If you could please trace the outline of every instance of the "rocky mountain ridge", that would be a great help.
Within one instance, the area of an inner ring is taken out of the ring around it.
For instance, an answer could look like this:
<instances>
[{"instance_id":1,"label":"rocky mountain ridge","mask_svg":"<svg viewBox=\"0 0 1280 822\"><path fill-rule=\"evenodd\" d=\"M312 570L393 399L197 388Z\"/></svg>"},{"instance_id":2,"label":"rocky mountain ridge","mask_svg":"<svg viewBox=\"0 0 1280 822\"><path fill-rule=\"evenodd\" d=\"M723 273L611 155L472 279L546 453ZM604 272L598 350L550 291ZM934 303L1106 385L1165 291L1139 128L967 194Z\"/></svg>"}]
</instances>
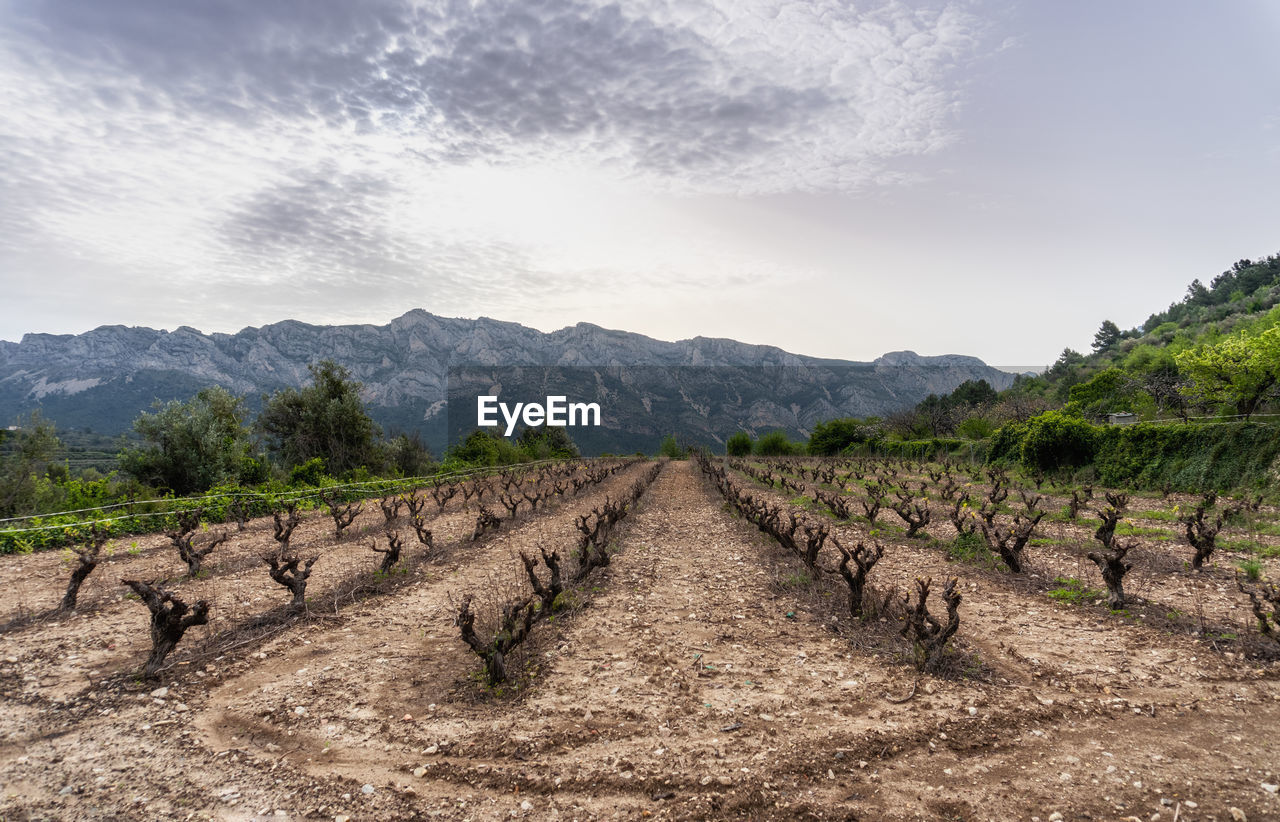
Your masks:
<instances>
[{"instance_id":1,"label":"rocky mountain ridge","mask_svg":"<svg viewBox=\"0 0 1280 822\"><path fill-rule=\"evenodd\" d=\"M364 385L364 397L373 416L386 427L421 431L438 447L443 444L443 410L450 368L528 366L619 368L641 366L648 376L632 387L638 397L667 399L672 385L660 385L663 368L792 369L790 384L822 389L797 405L793 397L775 396L757 372L717 372L745 413L720 417L718 426L739 419L749 429L777 427L801 434L816 420L838 415L884 414L919 401L929 393L948 392L965 379L984 379L1001 389L1014 377L967 356L922 357L911 352L893 352L868 363L806 357L773 347L705 337L669 342L585 323L546 333L514 323L488 319L443 318L416 308L386 325L317 326L290 320L228 334L206 334L186 326L170 331L107 325L79 335L26 334L19 343L0 341L0 422L37 409L64 427L92 428L105 434L127 430L133 418L157 400L185 399L202 387L219 384L257 404L262 394L308 382L307 364L329 357L350 369ZM692 439L718 440L732 432L706 429L683 432ZM705 402L685 395L680 401L710 423Z\"/></svg>"}]
</instances>

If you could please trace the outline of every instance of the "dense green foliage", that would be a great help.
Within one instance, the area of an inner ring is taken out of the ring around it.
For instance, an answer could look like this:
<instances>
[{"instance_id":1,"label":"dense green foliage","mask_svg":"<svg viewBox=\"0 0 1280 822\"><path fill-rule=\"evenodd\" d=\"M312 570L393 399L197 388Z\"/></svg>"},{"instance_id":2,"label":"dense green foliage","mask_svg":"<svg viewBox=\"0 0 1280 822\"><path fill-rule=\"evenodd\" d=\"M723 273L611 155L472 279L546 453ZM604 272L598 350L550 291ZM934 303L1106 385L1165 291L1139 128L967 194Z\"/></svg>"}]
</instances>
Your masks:
<instances>
[{"instance_id":1,"label":"dense green foliage","mask_svg":"<svg viewBox=\"0 0 1280 822\"><path fill-rule=\"evenodd\" d=\"M1276 473L1280 451L1280 426L1238 422L1219 424L1185 424L1117 426L1103 427L1099 430L1098 447L1093 466L1098 481L1111 486L1156 489L1166 484L1182 490L1199 491L1208 489L1225 490L1241 487L1260 489L1275 488L1280 480Z\"/></svg>"},{"instance_id":2,"label":"dense green foliage","mask_svg":"<svg viewBox=\"0 0 1280 822\"><path fill-rule=\"evenodd\" d=\"M1032 470L1084 468L1088 475L1107 486L1156 489L1168 486L1186 491L1225 490L1241 487L1263 488L1276 486L1276 461L1280 456L1280 427L1255 423L1183 424L1141 424L1126 426L1096 426L1058 412L1050 412L1027 422L1004 425L993 439L989 457L992 461L1015 463Z\"/></svg>"},{"instance_id":3,"label":"dense green foliage","mask_svg":"<svg viewBox=\"0 0 1280 822\"><path fill-rule=\"evenodd\" d=\"M874 427L856 418L840 418L816 424L808 442L808 454L819 456L828 456L842 453L852 445L865 443L875 438L877 434Z\"/></svg>"},{"instance_id":4,"label":"dense green foliage","mask_svg":"<svg viewBox=\"0 0 1280 822\"><path fill-rule=\"evenodd\" d=\"M726 443L726 452L728 456L741 457L750 455L752 451L752 440L750 434L744 431L738 431L729 437Z\"/></svg>"},{"instance_id":5,"label":"dense green foliage","mask_svg":"<svg viewBox=\"0 0 1280 822\"><path fill-rule=\"evenodd\" d=\"M258 428L266 436L269 448L285 467L293 468L317 457L324 458L331 474L343 476L360 467L381 467L382 457L378 447L379 429L367 413L360 398L360 384L352 379L349 370L328 360L309 366L313 383L301 389L283 389L267 399L257 421Z\"/></svg>"},{"instance_id":6,"label":"dense green foliage","mask_svg":"<svg viewBox=\"0 0 1280 822\"><path fill-rule=\"evenodd\" d=\"M517 437L516 443L526 454L530 460L553 459L567 459L578 458L580 454L578 447L569 435L566 428L561 426L526 427Z\"/></svg>"},{"instance_id":7,"label":"dense green foliage","mask_svg":"<svg viewBox=\"0 0 1280 822\"><path fill-rule=\"evenodd\" d=\"M166 404L156 404L154 413L144 413L135 420L134 429L142 440L142 445L126 450L121 456L121 469L142 482L169 489L180 495L206 490L218 484L237 480L243 469L254 473L256 465L245 465L249 455L249 431L244 421L244 402L220 386L202 390L187 402L171 401Z\"/></svg>"},{"instance_id":8,"label":"dense green foliage","mask_svg":"<svg viewBox=\"0 0 1280 822\"><path fill-rule=\"evenodd\" d=\"M1100 325L1088 356L1068 348L1040 377L1019 377L1011 388L997 394L989 386L966 383L947 396L934 395L876 425L858 452L932 460L947 456L1015 463L1036 471L1080 471L1106 484L1152 488L1169 485L1187 490L1226 489L1241 485L1259 487L1276 484L1277 429L1227 422L1280 411L1280 258L1279 254L1257 262L1242 260L1206 285L1194 281L1182 301L1151 317L1140 328L1124 331L1108 319ZM853 428L843 420L816 425L810 453L838 453L836 431ZM1164 425L1098 426L1113 412L1129 412L1141 420L1164 420ZM1193 417L1218 417L1217 425L1187 424Z\"/></svg>"},{"instance_id":9,"label":"dense green foliage","mask_svg":"<svg viewBox=\"0 0 1280 822\"><path fill-rule=\"evenodd\" d=\"M496 430L489 428L477 428L465 438L451 447L448 451L445 466L450 468L463 465L480 466L496 466L513 464L529 461L529 455L518 445L500 435Z\"/></svg>"},{"instance_id":10,"label":"dense green foliage","mask_svg":"<svg viewBox=\"0 0 1280 822\"><path fill-rule=\"evenodd\" d=\"M1280 384L1280 324L1256 334L1246 330L1231 335L1216 343L1208 343L1176 355L1175 362L1186 374L1188 385L1184 393L1205 406L1225 406L1247 419L1256 411L1261 403L1273 395Z\"/></svg>"},{"instance_id":11,"label":"dense green foliage","mask_svg":"<svg viewBox=\"0 0 1280 822\"><path fill-rule=\"evenodd\" d=\"M1050 411L1033 418L1021 426L1020 460L1024 466L1036 470L1054 470L1085 465L1093 459L1097 446L1097 434L1095 427L1084 421L1061 412Z\"/></svg>"},{"instance_id":12,"label":"dense green foliage","mask_svg":"<svg viewBox=\"0 0 1280 822\"><path fill-rule=\"evenodd\" d=\"M1002 397L1035 398L1046 404L1044 408L1065 406L1068 413L1098 422L1110 411L1130 411L1143 419L1184 418L1194 414L1251 416L1280 400L1279 367L1280 325L1280 259L1279 255L1256 262L1243 259L1205 286L1197 280L1191 284L1183 300L1152 316L1139 328L1122 331L1106 321L1095 337L1094 352L1087 357L1069 349L1040 377L1019 379Z\"/></svg>"},{"instance_id":13,"label":"dense green foliage","mask_svg":"<svg viewBox=\"0 0 1280 822\"><path fill-rule=\"evenodd\" d=\"M49 466L59 445L53 424L34 414L19 426L16 432L4 432L0 440L0 498L0 517L10 517L38 506L47 494Z\"/></svg>"},{"instance_id":14,"label":"dense green foliage","mask_svg":"<svg viewBox=\"0 0 1280 822\"><path fill-rule=\"evenodd\" d=\"M803 455L807 449L805 443L789 441L785 431L777 430L764 434L754 445L754 453L759 456L786 456Z\"/></svg>"},{"instance_id":15,"label":"dense green foliage","mask_svg":"<svg viewBox=\"0 0 1280 822\"><path fill-rule=\"evenodd\" d=\"M684 460L687 456L687 448L678 441L677 437L673 434L668 434L661 442L659 450L659 455L670 459L679 460Z\"/></svg>"}]
</instances>

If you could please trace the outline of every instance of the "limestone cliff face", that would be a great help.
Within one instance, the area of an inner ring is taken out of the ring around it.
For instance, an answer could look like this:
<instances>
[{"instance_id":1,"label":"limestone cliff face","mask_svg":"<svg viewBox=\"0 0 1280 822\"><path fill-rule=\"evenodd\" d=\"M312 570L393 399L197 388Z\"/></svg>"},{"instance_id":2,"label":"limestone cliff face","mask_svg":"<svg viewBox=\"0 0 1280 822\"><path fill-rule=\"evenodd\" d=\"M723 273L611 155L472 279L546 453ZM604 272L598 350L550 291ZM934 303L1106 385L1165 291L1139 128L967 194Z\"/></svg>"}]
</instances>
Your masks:
<instances>
[{"instance_id":1,"label":"limestone cliff face","mask_svg":"<svg viewBox=\"0 0 1280 822\"><path fill-rule=\"evenodd\" d=\"M967 379L985 379L998 389L1008 386L1013 376L966 356L921 357L911 352L893 352L867 364L800 356L772 347L701 337L672 343L583 323L548 334L513 323L440 317L415 309L385 325L318 326L286 321L230 334L205 334L185 326L171 332L108 325L80 335L28 334L18 343L0 341L0 422L10 422L15 415L38 408L63 427L90 427L107 433L126 430L134 417L157 400L184 399L202 387L219 384L257 404L262 394L308 381L307 364L329 357L347 367L364 385L364 397L376 419L391 427L421 430L440 440L438 418L451 366L724 366L728 367L805 366L789 374L790 388L763 384L758 377L724 376L722 389L733 401L735 424L756 430L778 427L801 433L820 420L842 415L883 414L915 403L930 393L946 393ZM732 432L710 431L712 414L701 400L655 376L634 376L628 389L647 407L655 400L687 406L695 419L707 419L707 430L685 432L691 439L705 434L715 441ZM641 369L636 375L662 375L662 369Z\"/></svg>"}]
</instances>

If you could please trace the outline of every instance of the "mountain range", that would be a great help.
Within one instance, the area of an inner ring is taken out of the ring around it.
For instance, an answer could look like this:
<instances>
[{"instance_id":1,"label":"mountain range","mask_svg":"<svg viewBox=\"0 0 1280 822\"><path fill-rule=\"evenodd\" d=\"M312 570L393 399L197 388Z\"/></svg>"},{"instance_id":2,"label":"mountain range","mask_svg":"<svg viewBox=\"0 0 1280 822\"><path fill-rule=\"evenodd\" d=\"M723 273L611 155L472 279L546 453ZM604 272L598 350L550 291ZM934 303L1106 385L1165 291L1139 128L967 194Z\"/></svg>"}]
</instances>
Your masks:
<instances>
[{"instance_id":1,"label":"mountain range","mask_svg":"<svg viewBox=\"0 0 1280 822\"><path fill-rule=\"evenodd\" d=\"M385 325L312 325L290 320L228 334L206 334L186 326L170 331L107 325L79 335L26 334L19 343L0 341L0 423L37 409L62 427L112 434L127 431L135 417L158 400L186 399L205 386L222 385L258 407L264 394L309 382L308 364L329 358L348 368L363 385L363 397L372 417L389 430L418 431L438 452L450 432L475 426L465 410L447 421L451 369L455 385L484 386L516 397L529 386L513 386L512 374L541 375L529 385L559 385L558 390L595 391L614 400L602 430L588 432L586 452L648 450L664 433L677 433L690 442L718 443L739 427L758 434L774 428L805 436L816 422L839 416L882 415L913 405L930 393L947 393L966 380L984 379L998 389L1007 387L1015 377L972 357L956 355L925 357L906 351L888 353L869 363L801 356L773 347L705 337L669 342L583 323L550 333L494 319L443 318L416 308Z\"/></svg>"}]
</instances>

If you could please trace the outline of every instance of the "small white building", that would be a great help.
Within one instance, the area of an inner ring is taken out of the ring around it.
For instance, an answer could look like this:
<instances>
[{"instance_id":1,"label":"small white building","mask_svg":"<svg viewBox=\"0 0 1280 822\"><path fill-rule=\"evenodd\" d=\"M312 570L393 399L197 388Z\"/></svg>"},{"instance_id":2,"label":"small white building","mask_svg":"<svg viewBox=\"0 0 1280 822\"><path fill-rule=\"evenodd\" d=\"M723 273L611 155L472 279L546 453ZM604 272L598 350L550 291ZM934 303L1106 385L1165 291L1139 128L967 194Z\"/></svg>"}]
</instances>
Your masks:
<instances>
[{"instance_id":1,"label":"small white building","mask_svg":"<svg viewBox=\"0 0 1280 822\"><path fill-rule=\"evenodd\" d=\"M1135 424L1138 420L1135 414L1128 412L1113 412L1106 415L1108 425L1128 425Z\"/></svg>"}]
</instances>

